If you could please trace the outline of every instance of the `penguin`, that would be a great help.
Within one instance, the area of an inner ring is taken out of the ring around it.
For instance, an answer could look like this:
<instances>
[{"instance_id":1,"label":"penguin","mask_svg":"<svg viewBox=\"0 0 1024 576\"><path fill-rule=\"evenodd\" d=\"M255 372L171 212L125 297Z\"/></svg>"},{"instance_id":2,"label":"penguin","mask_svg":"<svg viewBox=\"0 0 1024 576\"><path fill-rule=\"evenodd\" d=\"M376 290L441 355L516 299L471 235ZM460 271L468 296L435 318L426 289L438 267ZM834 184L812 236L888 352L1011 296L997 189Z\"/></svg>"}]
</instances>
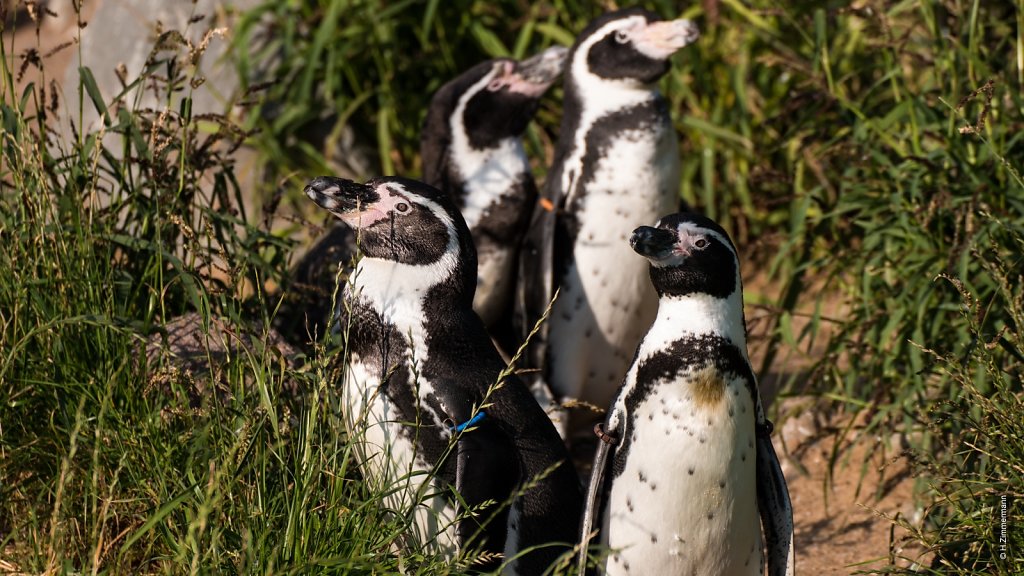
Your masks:
<instances>
[{"instance_id":1,"label":"penguin","mask_svg":"<svg viewBox=\"0 0 1024 576\"><path fill-rule=\"evenodd\" d=\"M307 196L355 231L362 254L351 274L336 316L347 356L341 394L347 424L366 479L388 493L387 504L397 510L414 509L410 537L452 558L473 549L504 559L501 569L504 574L539 574L575 544L582 505L581 487L560 437L523 383L507 370L472 305L476 283L476 255L467 225L448 194L417 181L396 177L378 178L362 184L334 177L317 177L304 188Z\"/></svg>"},{"instance_id":2,"label":"penguin","mask_svg":"<svg viewBox=\"0 0 1024 576\"><path fill-rule=\"evenodd\" d=\"M521 138L539 106L540 99L561 73L568 48L554 45L526 60L496 59L478 64L442 86L432 97L422 131L420 148L424 182L451 194L471 230L478 256L477 288L473 307L490 329L504 319L510 324L518 252L537 197L537 189Z\"/></svg>"},{"instance_id":3,"label":"penguin","mask_svg":"<svg viewBox=\"0 0 1024 576\"><path fill-rule=\"evenodd\" d=\"M512 302L518 253L538 192L521 138L538 107L542 96L561 73L568 48L555 45L524 61L496 59L480 63L443 85L431 98L420 137L420 149L424 182L449 193L463 214L474 238L478 260L477 288L474 307L507 355L514 353L519 344L511 326ZM337 263L343 263L343 276L350 270L348 263L356 254L355 238L350 228L340 224L330 229L302 258L291 273L292 286L275 319L275 326L297 344L314 341L325 332L327 315L338 278Z\"/></svg>"},{"instance_id":4,"label":"penguin","mask_svg":"<svg viewBox=\"0 0 1024 576\"><path fill-rule=\"evenodd\" d=\"M555 157L524 243L519 285L515 302L517 331L524 339L544 314L555 292L559 294L546 321L528 343L527 361L540 374L530 385L543 403L546 389L563 400L581 400L596 406L608 406L630 361L630 356L656 313L657 297L645 277L644 265L631 258L626 241L632 228L679 208L679 162L678 145L667 102L654 85L669 69L669 56L698 37L697 25L686 19L662 21L652 12L635 8L608 13L589 23L569 52L564 73L564 110ZM560 415L559 429L564 435L577 428Z\"/></svg>"},{"instance_id":5,"label":"penguin","mask_svg":"<svg viewBox=\"0 0 1024 576\"><path fill-rule=\"evenodd\" d=\"M603 567L604 574L702 574L759 576L764 574L766 548L769 576L794 575L793 514L787 486L769 436L772 424L765 418L754 373L748 358L738 255L726 231L710 219L689 212L664 217L653 227L639 226L630 237L630 247L649 261L649 279L659 295L658 316L641 342L603 425L594 427L600 441L590 482L583 530L584 550L593 526L598 525L600 542L610 550Z\"/></svg>"}]
</instances>

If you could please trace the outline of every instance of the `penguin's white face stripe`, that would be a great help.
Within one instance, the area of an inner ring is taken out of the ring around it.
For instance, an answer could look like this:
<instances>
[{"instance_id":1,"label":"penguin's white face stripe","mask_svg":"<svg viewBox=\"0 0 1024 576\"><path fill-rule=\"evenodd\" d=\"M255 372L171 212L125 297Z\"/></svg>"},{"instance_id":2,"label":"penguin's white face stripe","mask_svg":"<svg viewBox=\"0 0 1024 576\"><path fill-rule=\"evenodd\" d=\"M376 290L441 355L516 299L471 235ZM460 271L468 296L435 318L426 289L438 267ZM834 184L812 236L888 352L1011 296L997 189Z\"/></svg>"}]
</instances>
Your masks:
<instances>
[{"instance_id":1,"label":"penguin's white face stripe","mask_svg":"<svg viewBox=\"0 0 1024 576\"><path fill-rule=\"evenodd\" d=\"M571 157L567 158L562 173L562 187L570 201L575 191L573 178L582 174L582 161L587 151L586 138L595 122L600 118L612 112L629 108L643 104L658 97L658 91L629 79L610 79L599 76L590 70L588 62L588 54L591 48L609 34L641 28L645 26L647 20L642 16L636 16L610 22L585 39L576 47L568 67L571 81L577 85L578 92L581 96L581 116Z\"/></svg>"},{"instance_id":2,"label":"penguin's white face stripe","mask_svg":"<svg viewBox=\"0 0 1024 576\"><path fill-rule=\"evenodd\" d=\"M612 21L600 28L580 43L573 54L570 64L570 72L572 79L579 85L580 95L594 95L583 99L585 104L595 105L595 108L603 111L614 110L640 103L650 98L649 87L643 86L632 80L603 78L593 73L589 68L588 59L590 49L610 34L622 33L627 36L646 27L646 19L642 16L635 16Z\"/></svg>"},{"instance_id":3,"label":"penguin's white face stripe","mask_svg":"<svg viewBox=\"0 0 1024 576\"><path fill-rule=\"evenodd\" d=\"M453 119L462 118L466 105L470 99L484 89L495 91L499 90L507 84L504 75L498 76L507 69L510 74L515 65L511 62L498 62L493 66L489 72L485 74L476 82L467 89L460 97L454 112L451 117Z\"/></svg>"},{"instance_id":4,"label":"penguin's white face stripe","mask_svg":"<svg viewBox=\"0 0 1024 576\"><path fill-rule=\"evenodd\" d=\"M642 27L633 28L625 33L639 53L656 60L664 60L699 37L699 31L695 23L686 19L654 22Z\"/></svg>"},{"instance_id":5,"label":"penguin's white face stripe","mask_svg":"<svg viewBox=\"0 0 1024 576\"><path fill-rule=\"evenodd\" d=\"M520 180L521 175L529 172L528 160L520 139L516 137L503 139L495 148L478 150L471 145L463 118L467 104L478 91L487 87L496 74L500 64L490 73L486 74L461 96L449 121L452 137L451 158L455 167L466 183L465 205L460 209L468 227L474 231L487 209L505 195L514 191L513 185Z\"/></svg>"},{"instance_id":6,"label":"penguin's white face stripe","mask_svg":"<svg viewBox=\"0 0 1024 576\"><path fill-rule=\"evenodd\" d=\"M368 226L367 219L376 222L393 211L401 212L403 203L413 202L429 210L447 229L448 237L446 249L439 260L426 264L406 264L387 259L365 256L360 259L351 277L353 293L368 300L370 306L386 320L395 324L401 334L411 338L415 353L421 354L418 360L426 360L426 347L423 341L423 317L422 302L429 289L445 281L456 268L461 254L456 226L445 209L434 201L408 192L402 185L395 183L385 183L378 186L377 191L382 197L368 210L361 212L360 224L364 227ZM423 396L429 391L421 390Z\"/></svg>"}]
</instances>

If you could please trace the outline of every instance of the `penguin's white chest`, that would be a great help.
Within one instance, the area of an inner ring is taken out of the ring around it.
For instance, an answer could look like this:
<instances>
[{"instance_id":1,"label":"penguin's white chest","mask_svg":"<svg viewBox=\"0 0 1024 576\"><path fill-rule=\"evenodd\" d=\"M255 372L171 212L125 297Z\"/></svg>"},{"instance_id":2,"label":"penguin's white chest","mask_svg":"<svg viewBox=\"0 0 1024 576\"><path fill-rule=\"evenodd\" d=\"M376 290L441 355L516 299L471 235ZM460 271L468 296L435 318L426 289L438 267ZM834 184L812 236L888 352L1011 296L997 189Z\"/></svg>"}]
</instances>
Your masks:
<instances>
[{"instance_id":1,"label":"penguin's white chest","mask_svg":"<svg viewBox=\"0 0 1024 576\"><path fill-rule=\"evenodd\" d=\"M378 369L364 365L358 357L352 357L349 362L344 384L342 401L345 408L345 426L361 464L364 478L375 494L384 494L382 505L402 515L414 508L414 517L408 536L420 545L432 542L436 551L453 557L458 551L458 539L455 521L458 512L448 499L443 496L445 488L433 480L432 467L410 438L411 426L381 389ZM436 424L441 422L440 417L424 406L421 415L425 423Z\"/></svg>"},{"instance_id":2,"label":"penguin's white chest","mask_svg":"<svg viewBox=\"0 0 1024 576\"><path fill-rule=\"evenodd\" d=\"M518 207L518 202L509 202L510 195L522 193L520 183L529 176L530 170L526 153L518 139L505 139L496 148L480 151L474 150L464 143L455 146L454 154L456 167L465 184L464 205L460 208L464 218L473 235L478 257L477 287L473 306L487 325L491 325L502 315L511 295L513 271L517 244L502 245L493 241L479 231L486 218L509 218L508 214L498 214L503 205Z\"/></svg>"},{"instance_id":3,"label":"penguin's white chest","mask_svg":"<svg viewBox=\"0 0 1024 576\"><path fill-rule=\"evenodd\" d=\"M513 246L497 246L492 243L484 243L477 239L478 257L477 288L474 297L473 309L478 313L485 324L489 326L495 323L504 312L513 286L513 267L515 263L515 251Z\"/></svg>"},{"instance_id":4,"label":"penguin's white chest","mask_svg":"<svg viewBox=\"0 0 1024 576\"><path fill-rule=\"evenodd\" d=\"M674 208L678 201L678 158L674 135L647 128L621 132L606 147L595 168L593 179L583 184L585 190L577 207L576 218L580 225L573 249L573 261L561 285L561 294L554 306L550 321L552 349L551 386L559 396L582 399L604 407L610 403L637 346L656 314L659 299L648 278L648 262L634 253L629 246L629 236L636 227L651 224Z\"/></svg>"},{"instance_id":5,"label":"penguin's white chest","mask_svg":"<svg viewBox=\"0 0 1024 576\"><path fill-rule=\"evenodd\" d=\"M530 170L527 157L521 142L516 139L506 139L501 141L497 147L485 150L475 150L460 142L452 148L456 167L465 184L466 192L461 212L470 230L474 230L489 209L500 203L504 196L512 192Z\"/></svg>"},{"instance_id":6,"label":"penguin's white chest","mask_svg":"<svg viewBox=\"0 0 1024 576\"><path fill-rule=\"evenodd\" d=\"M625 417L624 442L628 436L629 446L622 472L613 479L607 500L602 541L613 550L605 567L608 575L646 574L745 575L762 575L762 544L756 494L754 404L742 378L725 378L711 367L685 373L676 382L662 382Z\"/></svg>"}]
</instances>

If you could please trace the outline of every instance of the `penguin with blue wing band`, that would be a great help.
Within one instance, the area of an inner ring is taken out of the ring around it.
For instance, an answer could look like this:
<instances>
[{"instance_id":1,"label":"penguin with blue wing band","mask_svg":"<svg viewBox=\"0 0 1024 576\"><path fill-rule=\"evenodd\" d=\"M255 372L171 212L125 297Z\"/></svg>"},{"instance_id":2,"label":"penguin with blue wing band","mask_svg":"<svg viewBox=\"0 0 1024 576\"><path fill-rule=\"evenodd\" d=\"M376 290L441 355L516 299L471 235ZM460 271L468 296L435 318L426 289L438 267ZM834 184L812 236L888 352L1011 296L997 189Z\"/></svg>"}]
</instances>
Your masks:
<instances>
[{"instance_id":1,"label":"penguin with blue wing band","mask_svg":"<svg viewBox=\"0 0 1024 576\"><path fill-rule=\"evenodd\" d=\"M582 503L578 479L557 432L522 382L510 375L472 306L476 282L476 253L466 224L448 194L414 180L392 177L375 179L363 184L333 177L318 177L305 186L306 195L354 230L361 255L347 283L335 320L347 355L343 380L338 385L346 423L365 480L385 495L386 505L396 510L411 510L410 539L453 557L467 550L481 548L500 561L479 568L510 574L541 574L575 543Z\"/></svg>"}]
</instances>

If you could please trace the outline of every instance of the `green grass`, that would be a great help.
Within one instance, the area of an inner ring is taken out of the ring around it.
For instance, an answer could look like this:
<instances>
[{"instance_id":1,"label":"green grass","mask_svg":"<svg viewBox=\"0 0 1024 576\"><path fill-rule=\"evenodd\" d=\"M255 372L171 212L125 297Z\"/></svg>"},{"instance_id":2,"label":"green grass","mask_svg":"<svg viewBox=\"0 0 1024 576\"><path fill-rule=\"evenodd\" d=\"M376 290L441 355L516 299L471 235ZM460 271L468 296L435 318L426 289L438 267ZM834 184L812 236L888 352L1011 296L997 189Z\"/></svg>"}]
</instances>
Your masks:
<instances>
[{"instance_id":1,"label":"green grass","mask_svg":"<svg viewBox=\"0 0 1024 576\"><path fill-rule=\"evenodd\" d=\"M1020 289L1020 255L1024 245L1024 236L1011 234L1004 251L992 245L975 251L974 256L984 263L984 274L998 289L989 301L978 300L964 282L949 278L942 279L958 292L962 301L959 311L973 338L968 348L957 354L947 354L919 347L929 365L946 376L962 391L958 398L935 403L926 411L928 424L941 436L950 428L957 430L950 440L948 452L938 455L917 450L910 454L915 470L926 479L931 504L926 510L926 530L898 518L894 520L908 531L904 540L919 542L935 555L926 572L937 574L1020 574L1024 568L1024 532L1019 529L1024 518L1024 402L1019 386L1024 379L1024 335L1018 327L991 333L984 328L991 309L1002 309L1019 328L1024 320L1024 294ZM910 570L891 568L885 574L910 574Z\"/></svg>"},{"instance_id":2,"label":"green grass","mask_svg":"<svg viewBox=\"0 0 1024 576\"><path fill-rule=\"evenodd\" d=\"M287 286L295 226L273 230L240 217L253 203L305 212L300 186L312 175L336 171L358 178L387 173L418 175L418 136L426 96L454 74L485 57L528 54L571 38L600 8L584 2L398 2L324 0L317 2L269 2L249 14L233 32L235 60L247 81L244 118L192 117L189 104L196 73L178 58L187 50L168 32L136 85L155 82L166 106L147 112L101 99L87 70L81 75L85 104L110 114L104 130L61 141L43 128L52 103L37 85L15 94L14 72L3 66L0 151L0 527L0 569L29 572L162 573L200 572L375 573L406 568L423 575L465 571L415 549L398 553L391 547L404 528L408 511L390 510L359 478L330 388L338 370L331 342L288 364L258 349L235 352L217 379L222 398L196 392L209 375L144 361L142 349L165 321L190 310L264 340L280 297L266 286ZM723 0L691 5L684 14L700 20L703 38L678 56L664 84L681 138L681 195L724 224L744 253L745 266L773 279L780 291L750 297L767 315L768 352L760 371L791 375L785 393L814 393L867 422L864 439L897 429L910 439L926 505L926 522L911 531L935 553L935 573L1019 573L1024 520L1021 307L1024 198L1021 169L1024 7L1012 4L919 2L818 6ZM559 89L542 106L526 140L541 175L559 131ZM242 191L231 161L242 141L260 150L268 189ZM1013 556L999 559L997 518L1005 495ZM676 17L674 2L650 2L652 9ZM306 392L298 402L286 392L296 384ZM816 359L809 371L789 363Z\"/></svg>"}]
</instances>

